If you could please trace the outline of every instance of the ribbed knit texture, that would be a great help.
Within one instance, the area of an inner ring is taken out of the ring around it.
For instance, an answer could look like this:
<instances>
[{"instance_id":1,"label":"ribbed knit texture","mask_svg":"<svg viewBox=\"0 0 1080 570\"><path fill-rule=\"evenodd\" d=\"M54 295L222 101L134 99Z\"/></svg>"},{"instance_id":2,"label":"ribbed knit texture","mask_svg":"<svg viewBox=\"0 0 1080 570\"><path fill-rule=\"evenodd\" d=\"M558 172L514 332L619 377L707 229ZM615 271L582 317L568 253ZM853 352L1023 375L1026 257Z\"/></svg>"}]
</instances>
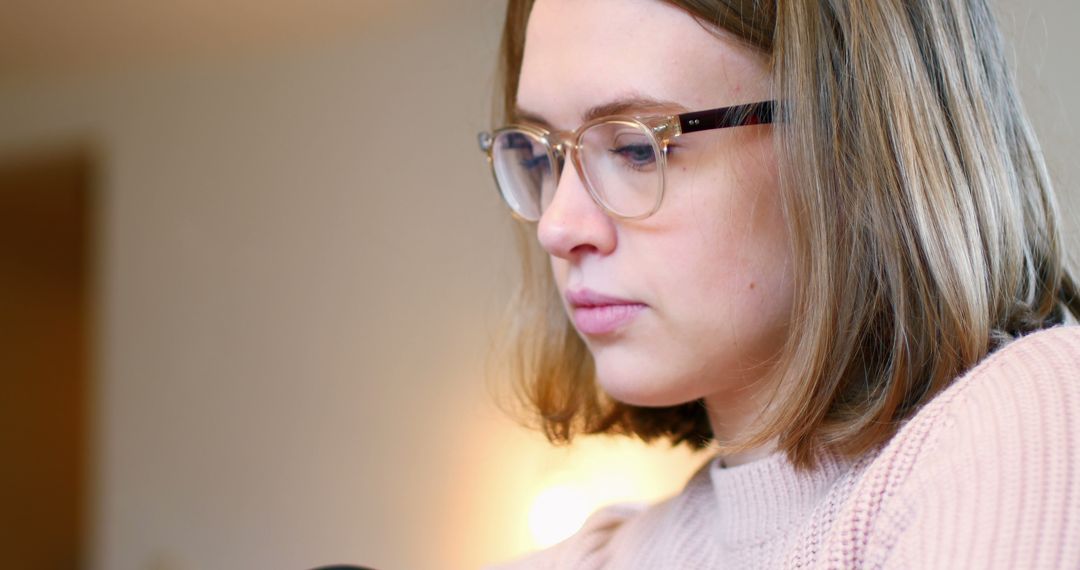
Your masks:
<instances>
[{"instance_id":1,"label":"ribbed knit texture","mask_svg":"<svg viewBox=\"0 0 1080 570\"><path fill-rule=\"evenodd\" d=\"M1011 568L1080 568L1080 327L1063 326L1032 333L995 352L954 382L907 421L892 439L852 462L826 453L819 470L798 474L781 451L756 461L725 469L714 459L704 465L677 496L649 507L614 505L596 512L575 535L560 544L491 570L573 569L854 568L908 569Z\"/></svg>"}]
</instances>

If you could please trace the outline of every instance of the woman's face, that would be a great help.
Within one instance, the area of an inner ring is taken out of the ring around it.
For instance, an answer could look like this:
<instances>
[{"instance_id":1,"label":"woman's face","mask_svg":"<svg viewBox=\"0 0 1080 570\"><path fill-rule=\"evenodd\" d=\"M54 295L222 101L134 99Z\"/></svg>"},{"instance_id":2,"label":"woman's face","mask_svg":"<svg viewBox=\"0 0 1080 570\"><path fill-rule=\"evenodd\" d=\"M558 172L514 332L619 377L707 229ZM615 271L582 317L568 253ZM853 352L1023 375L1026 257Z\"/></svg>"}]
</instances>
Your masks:
<instances>
[{"instance_id":1,"label":"woman's face","mask_svg":"<svg viewBox=\"0 0 1080 570\"><path fill-rule=\"evenodd\" d=\"M770 360L786 340L792 297L789 242L779 200L772 125L717 129L674 138L667 166L668 180L661 209L645 220L629 221L609 217L589 196L574 167L564 167L555 196L537 225L539 242L549 254L555 281L566 309L595 360L598 381L604 390L622 402L645 406L673 405L705 397L716 403L746 399L738 390L768 372ZM537 0L529 21L517 99L518 109L543 118L553 130L571 130L579 126L587 109L629 97L675 102L680 106L644 111L629 108L624 114L665 114L700 110L771 99L769 74L764 56L710 33L685 12L656 0ZM626 300L627 307L579 307L583 290Z\"/></svg>"}]
</instances>

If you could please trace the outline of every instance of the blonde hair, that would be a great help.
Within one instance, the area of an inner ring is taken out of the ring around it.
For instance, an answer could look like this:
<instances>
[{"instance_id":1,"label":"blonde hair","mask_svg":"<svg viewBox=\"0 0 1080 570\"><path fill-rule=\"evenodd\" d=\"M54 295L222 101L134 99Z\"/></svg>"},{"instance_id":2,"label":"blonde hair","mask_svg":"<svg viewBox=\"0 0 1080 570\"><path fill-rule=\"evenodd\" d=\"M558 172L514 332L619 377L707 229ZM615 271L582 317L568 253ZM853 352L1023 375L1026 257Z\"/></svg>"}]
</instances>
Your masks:
<instances>
[{"instance_id":1,"label":"blonde hair","mask_svg":"<svg viewBox=\"0 0 1080 570\"><path fill-rule=\"evenodd\" d=\"M769 56L776 91L782 204L793 242L795 297L790 334L776 364L780 374L772 400L752 432L715 445L724 453L750 449L774 439L798 468L813 468L821 445L854 457L891 438L900 423L975 363L1016 337L1063 322L1066 311L1080 316L1080 296L1063 254L1054 194L1038 143L1019 100L997 25L985 0L789 0L668 1L713 30L722 30ZM551 442L569 442L575 434L615 433L704 447L713 437L702 401L664 408L635 407L612 400L597 387L590 354L564 313L545 257L535 241L535 224L518 225L524 274L510 310L503 358L525 405ZM530 0L509 0L501 49L501 121L512 121Z\"/></svg>"}]
</instances>

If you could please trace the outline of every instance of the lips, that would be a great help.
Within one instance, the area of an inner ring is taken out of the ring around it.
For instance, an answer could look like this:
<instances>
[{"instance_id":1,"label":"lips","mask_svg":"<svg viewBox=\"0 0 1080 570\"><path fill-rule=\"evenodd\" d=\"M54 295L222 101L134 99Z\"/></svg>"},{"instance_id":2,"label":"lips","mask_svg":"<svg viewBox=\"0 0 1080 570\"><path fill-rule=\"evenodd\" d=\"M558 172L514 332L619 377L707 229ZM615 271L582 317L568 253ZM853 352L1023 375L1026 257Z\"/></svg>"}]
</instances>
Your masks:
<instances>
[{"instance_id":1,"label":"lips","mask_svg":"<svg viewBox=\"0 0 1080 570\"><path fill-rule=\"evenodd\" d=\"M612 333L627 325L648 306L638 301L620 298L600 293L587 289L567 291L566 297L571 307L573 320L576 327L582 334L599 336Z\"/></svg>"}]
</instances>

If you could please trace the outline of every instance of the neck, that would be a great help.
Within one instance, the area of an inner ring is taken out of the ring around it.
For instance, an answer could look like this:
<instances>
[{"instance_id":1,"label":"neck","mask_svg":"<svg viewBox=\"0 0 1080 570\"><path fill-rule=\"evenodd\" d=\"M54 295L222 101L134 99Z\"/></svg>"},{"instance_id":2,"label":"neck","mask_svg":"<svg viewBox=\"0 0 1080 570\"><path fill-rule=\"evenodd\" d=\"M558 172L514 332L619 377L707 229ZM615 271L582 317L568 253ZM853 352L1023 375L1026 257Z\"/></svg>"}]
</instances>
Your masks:
<instances>
[{"instance_id":1,"label":"neck","mask_svg":"<svg viewBox=\"0 0 1080 570\"><path fill-rule=\"evenodd\" d=\"M716 441L721 443L733 441L747 434L766 406L760 397L761 391L744 390L734 394L715 394L704 398L711 427ZM720 455L720 466L731 467L759 460L770 455L779 448L775 437L765 445L735 453Z\"/></svg>"}]
</instances>

